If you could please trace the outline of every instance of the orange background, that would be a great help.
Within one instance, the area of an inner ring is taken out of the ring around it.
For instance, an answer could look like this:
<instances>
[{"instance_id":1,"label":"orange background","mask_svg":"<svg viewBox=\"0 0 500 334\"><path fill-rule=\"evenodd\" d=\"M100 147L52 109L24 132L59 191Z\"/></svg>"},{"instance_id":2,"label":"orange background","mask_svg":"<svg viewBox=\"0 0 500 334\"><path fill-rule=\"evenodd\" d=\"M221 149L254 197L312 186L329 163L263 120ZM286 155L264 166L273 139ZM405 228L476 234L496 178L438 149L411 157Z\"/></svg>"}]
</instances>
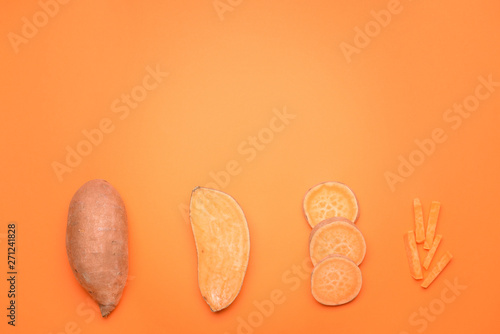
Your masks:
<instances>
[{"instance_id":1,"label":"orange background","mask_svg":"<svg viewBox=\"0 0 500 334\"><path fill-rule=\"evenodd\" d=\"M374 20L370 12L387 8L388 1L242 1L220 19L211 1L73 1L59 6L58 12L15 52L8 33L22 34L23 16L30 21L42 9L37 1L4 1L0 14L1 92L0 249L5 255L7 222L17 221L18 296L17 327L7 326L6 256L1 255L0 308L1 332L36 333L184 332L237 333L239 324L253 317L253 333L418 333L424 327L408 320L412 314L431 305L440 314L425 322L425 333L499 332L500 291L498 283L499 188L500 86L455 130L442 118L447 109L474 93L480 75L500 82L500 2L401 0L402 10L348 63L339 46L343 42L354 45L355 30ZM130 278L119 305L108 319L102 319L71 273L65 250L66 215L71 196L85 181L102 177L114 185L124 199L129 217ZM362 264L363 286L357 300L340 307L322 307L310 294L309 274L291 271L308 257L309 229L301 209L303 195L310 186L331 179L349 184L359 199L361 214L357 224L367 240L367 256ZM195 247L191 229L181 208L188 203L192 188L212 182L211 173L221 172L232 159L241 167L221 188L238 200L247 216L251 238L251 256L243 288L234 303L221 313L213 314L200 295L197 285ZM410 277L402 240L403 232L413 228L412 199L419 195L426 214L432 199L443 203L437 231L445 236L436 256L450 250L455 258L427 291ZM384 173L397 173L400 155L407 158L417 147L414 141L430 137L434 128L443 128L448 138L391 192ZM81 131L94 129L108 117L115 128L59 182L52 162L65 163L67 145L73 149L86 138ZM128 116L113 112L111 104L142 83L148 67L170 73ZM251 159L237 149L250 147L248 137L265 135L276 110L284 111L296 116ZM282 291L285 301L260 320L255 304L269 298L274 289ZM442 310L437 306L448 281L468 287Z\"/></svg>"}]
</instances>

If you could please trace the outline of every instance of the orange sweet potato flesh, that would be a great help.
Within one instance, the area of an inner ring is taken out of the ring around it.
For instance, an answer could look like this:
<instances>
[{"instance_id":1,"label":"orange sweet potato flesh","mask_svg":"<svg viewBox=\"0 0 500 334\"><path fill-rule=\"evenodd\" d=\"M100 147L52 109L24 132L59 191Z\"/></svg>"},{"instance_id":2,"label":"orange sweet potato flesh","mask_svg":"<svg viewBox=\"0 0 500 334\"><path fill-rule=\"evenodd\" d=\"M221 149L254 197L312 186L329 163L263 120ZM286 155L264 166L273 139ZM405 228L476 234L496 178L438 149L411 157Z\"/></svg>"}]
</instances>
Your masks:
<instances>
[{"instance_id":1,"label":"orange sweet potato flesh","mask_svg":"<svg viewBox=\"0 0 500 334\"><path fill-rule=\"evenodd\" d=\"M324 182L312 187L305 195L303 203L303 209L307 220L311 227L315 226L323 220L334 217L343 217L355 223L359 215L359 209L358 202L352 190L344 184L339 182Z\"/></svg>"},{"instance_id":2,"label":"orange sweet potato flesh","mask_svg":"<svg viewBox=\"0 0 500 334\"><path fill-rule=\"evenodd\" d=\"M415 235L414 231L409 231L404 234L404 240L405 248L411 274L414 279L418 280L423 278L422 270L418 251L416 243Z\"/></svg>"},{"instance_id":3,"label":"orange sweet potato flesh","mask_svg":"<svg viewBox=\"0 0 500 334\"><path fill-rule=\"evenodd\" d=\"M358 265L363 261L366 253L366 243L362 234L358 228L353 223L347 219L339 217L333 217L325 220L315 226L311 232L310 239L310 257L314 266L320 261L330 255L343 255L349 258Z\"/></svg>"},{"instance_id":4,"label":"orange sweet potato flesh","mask_svg":"<svg viewBox=\"0 0 500 334\"><path fill-rule=\"evenodd\" d=\"M201 294L213 312L219 311L229 306L237 296L242 286L249 259L250 245L249 232L247 222L241 207L232 197L225 193L217 190L207 188L197 187L192 191L190 206L190 218L196 245L198 260L198 281Z\"/></svg>"},{"instance_id":5,"label":"orange sweet potato flesh","mask_svg":"<svg viewBox=\"0 0 500 334\"><path fill-rule=\"evenodd\" d=\"M311 279L311 289L313 297L321 304L332 306L342 305L351 301L359 294L362 284L362 276L359 267L351 260L345 256L337 255L332 255L320 261L314 268Z\"/></svg>"},{"instance_id":6,"label":"orange sweet potato flesh","mask_svg":"<svg viewBox=\"0 0 500 334\"><path fill-rule=\"evenodd\" d=\"M118 192L106 181L97 179L87 182L74 194L69 207L66 236L66 246L69 262L72 270L79 283L99 305L102 316L107 317L115 308L119 302L126 283L128 272L128 234L127 217L124 204Z\"/></svg>"},{"instance_id":7,"label":"orange sweet potato flesh","mask_svg":"<svg viewBox=\"0 0 500 334\"><path fill-rule=\"evenodd\" d=\"M449 263L453 257L451 253L448 250L446 253L441 256L441 257L435 265L431 270L428 275L424 280L421 285L424 288L428 288L430 285L444 269Z\"/></svg>"},{"instance_id":8,"label":"orange sweet potato flesh","mask_svg":"<svg viewBox=\"0 0 500 334\"><path fill-rule=\"evenodd\" d=\"M423 263L423 267L427 270L429 267L436 252L442 238L442 235L436 235L436 238L435 236L434 241L431 248L428 252L426 257Z\"/></svg>"},{"instance_id":9,"label":"orange sweet potato flesh","mask_svg":"<svg viewBox=\"0 0 500 334\"><path fill-rule=\"evenodd\" d=\"M432 246L434 239L437 224L440 210L440 202L434 201L431 204L428 220L427 227L426 236L424 244L424 249L425 249L429 250Z\"/></svg>"},{"instance_id":10,"label":"orange sweet potato flesh","mask_svg":"<svg viewBox=\"0 0 500 334\"><path fill-rule=\"evenodd\" d=\"M425 241L425 231L423 219L423 212L422 205L419 198L415 198L414 201L414 209L415 227L416 241L417 243L421 243Z\"/></svg>"}]
</instances>

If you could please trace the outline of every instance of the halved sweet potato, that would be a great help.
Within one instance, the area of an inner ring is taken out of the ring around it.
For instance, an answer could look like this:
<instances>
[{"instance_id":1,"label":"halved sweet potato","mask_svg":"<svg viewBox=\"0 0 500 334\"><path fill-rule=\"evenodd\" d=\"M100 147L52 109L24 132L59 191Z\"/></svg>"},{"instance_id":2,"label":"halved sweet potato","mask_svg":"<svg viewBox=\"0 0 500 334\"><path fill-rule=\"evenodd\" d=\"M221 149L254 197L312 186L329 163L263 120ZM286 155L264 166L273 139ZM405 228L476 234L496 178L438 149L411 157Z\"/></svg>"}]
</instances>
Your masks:
<instances>
[{"instance_id":1,"label":"halved sweet potato","mask_svg":"<svg viewBox=\"0 0 500 334\"><path fill-rule=\"evenodd\" d=\"M339 255L331 255L320 262L314 267L311 279L311 290L314 297L319 303L333 306L345 304L353 300L360 292L362 284L362 278L361 271L355 263L347 257Z\"/></svg>"},{"instance_id":2,"label":"halved sweet potato","mask_svg":"<svg viewBox=\"0 0 500 334\"><path fill-rule=\"evenodd\" d=\"M217 312L229 306L234 300L240 291L248 265L250 246L249 232L246 219L241 208L235 200L227 194L220 191L207 188L197 187L192 191L190 206L190 217L197 250L198 262L198 282L201 293L212 311Z\"/></svg>"},{"instance_id":3,"label":"halved sweet potato","mask_svg":"<svg viewBox=\"0 0 500 334\"><path fill-rule=\"evenodd\" d=\"M349 219L351 222L355 223L359 214L359 209L358 202L352 190L344 184L339 182L324 182L312 187L305 195L303 203L303 209L307 220L312 228L322 221L328 218L337 217L341 217Z\"/></svg>"},{"instance_id":4,"label":"halved sweet potato","mask_svg":"<svg viewBox=\"0 0 500 334\"><path fill-rule=\"evenodd\" d=\"M366 243L361 232L352 222L345 218L337 217L333 217L325 220L315 226L311 232L310 239L310 257L314 266L320 261L330 255L343 255L349 258L358 265L363 261L366 251Z\"/></svg>"}]
</instances>

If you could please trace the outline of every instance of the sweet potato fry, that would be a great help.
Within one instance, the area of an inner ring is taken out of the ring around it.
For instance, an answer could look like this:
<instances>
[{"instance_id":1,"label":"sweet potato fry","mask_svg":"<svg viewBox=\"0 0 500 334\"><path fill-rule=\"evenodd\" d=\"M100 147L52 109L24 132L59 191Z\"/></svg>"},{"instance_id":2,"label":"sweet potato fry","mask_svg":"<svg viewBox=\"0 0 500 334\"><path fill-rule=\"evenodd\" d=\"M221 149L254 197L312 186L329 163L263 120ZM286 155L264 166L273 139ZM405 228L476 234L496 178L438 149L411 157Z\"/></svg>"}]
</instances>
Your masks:
<instances>
[{"instance_id":1,"label":"sweet potato fry","mask_svg":"<svg viewBox=\"0 0 500 334\"><path fill-rule=\"evenodd\" d=\"M423 214L422 205L419 198L415 198L414 201L414 206L415 226L416 242L421 243L425 241L425 231L424 227Z\"/></svg>"},{"instance_id":2,"label":"sweet potato fry","mask_svg":"<svg viewBox=\"0 0 500 334\"><path fill-rule=\"evenodd\" d=\"M428 220L427 226L426 237L424 244L424 249L430 250L429 249L431 248L434 238L438 219L440 208L440 202L434 201L431 204Z\"/></svg>"},{"instance_id":3,"label":"sweet potato fry","mask_svg":"<svg viewBox=\"0 0 500 334\"><path fill-rule=\"evenodd\" d=\"M434 256L437 249L442 238L442 235L436 235L436 236L433 243L431 248L428 252L424 261L423 266L426 270L428 269L431 262Z\"/></svg>"},{"instance_id":4,"label":"sweet potato fry","mask_svg":"<svg viewBox=\"0 0 500 334\"><path fill-rule=\"evenodd\" d=\"M427 288L436 278L443 270L451 260L453 257L452 255L448 250L440 259L432 269L430 273L428 275L424 280L421 285L423 288Z\"/></svg>"},{"instance_id":5,"label":"sweet potato fry","mask_svg":"<svg viewBox=\"0 0 500 334\"><path fill-rule=\"evenodd\" d=\"M423 276L419 256L415 238L415 234L414 231L409 231L404 234L404 241L406 253L409 265L411 275L415 280L423 279Z\"/></svg>"}]
</instances>

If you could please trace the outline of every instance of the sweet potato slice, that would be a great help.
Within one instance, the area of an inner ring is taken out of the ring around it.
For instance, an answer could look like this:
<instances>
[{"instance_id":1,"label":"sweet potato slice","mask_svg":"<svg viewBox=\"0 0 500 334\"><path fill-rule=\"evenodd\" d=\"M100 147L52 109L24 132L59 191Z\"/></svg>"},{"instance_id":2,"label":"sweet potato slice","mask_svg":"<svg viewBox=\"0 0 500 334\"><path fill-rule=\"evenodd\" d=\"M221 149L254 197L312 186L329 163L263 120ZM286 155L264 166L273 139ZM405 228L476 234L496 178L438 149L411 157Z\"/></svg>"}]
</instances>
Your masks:
<instances>
[{"instance_id":1,"label":"sweet potato slice","mask_svg":"<svg viewBox=\"0 0 500 334\"><path fill-rule=\"evenodd\" d=\"M426 270L428 269L431 262L439 245L442 238L442 235L436 235L436 236L433 243L431 248L428 252L424 261L423 266Z\"/></svg>"},{"instance_id":2,"label":"sweet potato slice","mask_svg":"<svg viewBox=\"0 0 500 334\"><path fill-rule=\"evenodd\" d=\"M440 208L440 202L434 201L431 204L428 220L427 226L426 237L424 244L424 249L430 250L429 249L431 248L434 238L438 219Z\"/></svg>"},{"instance_id":3,"label":"sweet potato slice","mask_svg":"<svg viewBox=\"0 0 500 334\"><path fill-rule=\"evenodd\" d=\"M409 265L411 275L414 279L418 280L423 278L423 277L419 255L416 243L414 231L409 231L404 234L404 241L406 253Z\"/></svg>"},{"instance_id":4,"label":"sweet potato slice","mask_svg":"<svg viewBox=\"0 0 500 334\"><path fill-rule=\"evenodd\" d=\"M427 277L424 280L421 285L423 288L427 288L436 278L443 270L446 267L453 257L451 253L448 250L439 260L429 273Z\"/></svg>"},{"instance_id":5,"label":"sweet potato slice","mask_svg":"<svg viewBox=\"0 0 500 334\"><path fill-rule=\"evenodd\" d=\"M325 220L315 226L311 232L310 239L310 257L314 266L320 261L330 255L343 255L349 258L358 265L363 261L366 251L366 244L363 236L359 229L348 219L339 217L333 217Z\"/></svg>"},{"instance_id":6,"label":"sweet potato slice","mask_svg":"<svg viewBox=\"0 0 500 334\"><path fill-rule=\"evenodd\" d=\"M250 243L247 221L241 208L235 200L227 194L220 191L201 187L197 187L192 192L190 204L190 218L196 245L198 261L198 281L201 294L213 312L219 311L229 306L237 296L242 286L249 259Z\"/></svg>"},{"instance_id":7,"label":"sweet potato slice","mask_svg":"<svg viewBox=\"0 0 500 334\"><path fill-rule=\"evenodd\" d=\"M421 243L425 241L425 233L423 217L423 212L422 205L419 198L415 198L414 201L414 207L415 227L416 241L417 243Z\"/></svg>"},{"instance_id":8,"label":"sweet potato slice","mask_svg":"<svg viewBox=\"0 0 500 334\"><path fill-rule=\"evenodd\" d=\"M322 221L328 218L337 217L344 217L355 223L359 214L359 209L358 202L352 190L344 184L339 182L326 182L317 185L310 189L305 195L303 203L303 209L307 220L312 228Z\"/></svg>"},{"instance_id":9,"label":"sweet potato slice","mask_svg":"<svg viewBox=\"0 0 500 334\"><path fill-rule=\"evenodd\" d=\"M347 257L339 255L331 255L318 263L313 270L311 280L311 289L313 297L321 304L334 306L344 304L353 300L360 292L362 284L362 278L361 271L355 263Z\"/></svg>"}]
</instances>

